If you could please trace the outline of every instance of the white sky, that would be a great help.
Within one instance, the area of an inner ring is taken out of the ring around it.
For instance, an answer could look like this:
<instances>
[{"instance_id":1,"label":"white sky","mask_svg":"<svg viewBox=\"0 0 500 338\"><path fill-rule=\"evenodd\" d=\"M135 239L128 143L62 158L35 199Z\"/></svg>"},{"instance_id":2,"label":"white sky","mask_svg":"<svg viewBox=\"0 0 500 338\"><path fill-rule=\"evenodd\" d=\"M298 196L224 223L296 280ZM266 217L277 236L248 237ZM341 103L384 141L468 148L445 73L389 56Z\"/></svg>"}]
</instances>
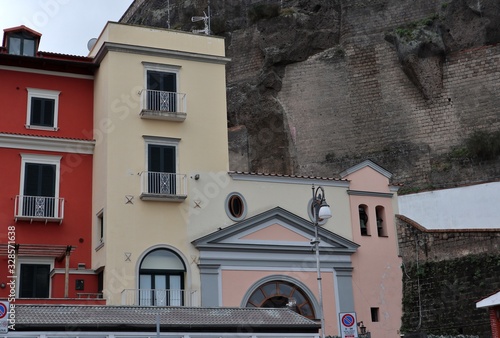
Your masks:
<instances>
[{"instance_id":1,"label":"white sky","mask_svg":"<svg viewBox=\"0 0 500 338\"><path fill-rule=\"evenodd\" d=\"M134 0L0 0L0 27L1 39L3 39L3 29L24 25L42 34L39 50L43 51L85 56L88 54L87 43L91 38L97 38L104 27L107 21L118 21L132 2Z\"/></svg>"}]
</instances>

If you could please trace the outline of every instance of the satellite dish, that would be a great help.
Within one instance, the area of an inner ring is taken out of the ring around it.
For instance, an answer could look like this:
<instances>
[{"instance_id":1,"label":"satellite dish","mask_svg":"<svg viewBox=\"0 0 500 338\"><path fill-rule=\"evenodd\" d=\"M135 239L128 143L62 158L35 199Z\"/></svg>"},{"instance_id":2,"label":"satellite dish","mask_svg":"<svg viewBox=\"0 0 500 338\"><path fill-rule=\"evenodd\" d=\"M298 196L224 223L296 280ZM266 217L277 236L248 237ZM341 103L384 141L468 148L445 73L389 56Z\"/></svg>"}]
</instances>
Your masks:
<instances>
[{"instance_id":1,"label":"satellite dish","mask_svg":"<svg viewBox=\"0 0 500 338\"><path fill-rule=\"evenodd\" d=\"M96 43L97 41L97 38L92 38L88 41L87 46L87 47L90 52Z\"/></svg>"}]
</instances>

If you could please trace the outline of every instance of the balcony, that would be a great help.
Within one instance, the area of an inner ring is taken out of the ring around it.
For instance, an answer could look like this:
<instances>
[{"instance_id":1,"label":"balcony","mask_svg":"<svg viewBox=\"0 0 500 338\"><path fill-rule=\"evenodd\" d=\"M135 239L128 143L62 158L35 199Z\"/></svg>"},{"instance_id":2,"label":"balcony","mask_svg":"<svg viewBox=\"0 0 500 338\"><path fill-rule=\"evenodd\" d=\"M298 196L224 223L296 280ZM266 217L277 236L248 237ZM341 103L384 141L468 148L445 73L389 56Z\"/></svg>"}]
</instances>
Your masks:
<instances>
[{"instance_id":1,"label":"balcony","mask_svg":"<svg viewBox=\"0 0 500 338\"><path fill-rule=\"evenodd\" d=\"M140 199L143 200L163 201L182 202L187 198L187 180L185 174L143 171L140 173L141 179L141 192Z\"/></svg>"},{"instance_id":2,"label":"balcony","mask_svg":"<svg viewBox=\"0 0 500 338\"><path fill-rule=\"evenodd\" d=\"M162 91L154 90L144 89L140 92L141 96L141 110L140 114L141 118L145 119L164 120L178 122L183 122L186 117L186 94L182 93Z\"/></svg>"},{"instance_id":3,"label":"balcony","mask_svg":"<svg viewBox=\"0 0 500 338\"><path fill-rule=\"evenodd\" d=\"M15 199L15 208L14 213L15 221L21 220L22 221L27 221L34 222L32 221L43 222L62 222L64 215L64 198L60 198L39 196L33 196L17 195Z\"/></svg>"},{"instance_id":4,"label":"balcony","mask_svg":"<svg viewBox=\"0 0 500 338\"><path fill-rule=\"evenodd\" d=\"M199 307L196 295L196 290L170 289L124 289L121 294L122 298L121 300L122 304L120 305L133 306L176 306Z\"/></svg>"}]
</instances>

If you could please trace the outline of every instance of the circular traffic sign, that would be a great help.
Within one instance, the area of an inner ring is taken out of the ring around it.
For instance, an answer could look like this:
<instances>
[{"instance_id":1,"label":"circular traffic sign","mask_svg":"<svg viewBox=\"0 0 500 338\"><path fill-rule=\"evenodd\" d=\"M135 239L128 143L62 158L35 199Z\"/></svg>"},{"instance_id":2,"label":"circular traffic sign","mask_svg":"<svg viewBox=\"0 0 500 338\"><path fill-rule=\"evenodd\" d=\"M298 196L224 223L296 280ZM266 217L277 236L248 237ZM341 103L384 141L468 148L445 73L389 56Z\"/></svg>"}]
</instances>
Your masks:
<instances>
[{"instance_id":1,"label":"circular traffic sign","mask_svg":"<svg viewBox=\"0 0 500 338\"><path fill-rule=\"evenodd\" d=\"M342 324L347 327L352 327L355 323L354 317L350 314L345 314L342 318Z\"/></svg>"},{"instance_id":2,"label":"circular traffic sign","mask_svg":"<svg viewBox=\"0 0 500 338\"><path fill-rule=\"evenodd\" d=\"M4 318L7 314L8 310L7 311L7 307L4 303L0 303L0 319Z\"/></svg>"}]
</instances>

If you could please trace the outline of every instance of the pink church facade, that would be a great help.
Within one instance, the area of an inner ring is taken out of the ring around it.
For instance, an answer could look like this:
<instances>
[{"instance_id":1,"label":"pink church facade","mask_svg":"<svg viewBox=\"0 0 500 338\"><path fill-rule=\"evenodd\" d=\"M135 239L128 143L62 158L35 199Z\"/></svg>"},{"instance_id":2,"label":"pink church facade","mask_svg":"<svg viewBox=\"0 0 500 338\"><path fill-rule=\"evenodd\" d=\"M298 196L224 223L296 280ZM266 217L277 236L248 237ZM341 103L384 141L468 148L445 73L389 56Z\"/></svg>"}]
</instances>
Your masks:
<instances>
[{"instance_id":1,"label":"pink church facade","mask_svg":"<svg viewBox=\"0 0 500 338\"><path fill-rule=\"evenodd\" d=\"M332 336L340 335L339 314L344 313L356 313L358 326L365 326L373 337L398 337L401 319L401 262L398 256L394 214L397 209L397 186L390 185L390 173L369 160L341 173L342 180L322 182L327 200L334 210L332 219L318 228L322 289L323 309L325 324L325 334ZM251 191L259 190L259 185L274 184L263 178L262 182L254 182L246 186L235 180L231 187L247 199L249 214L245 219L192 241L198 250L201 287L201 306L254 307L289 307L308 318L317 320L320 312L319 291L315 255L311 242L314 237L314 225L308 217L306 207L298 209L293 203L298 197L288 183L283 182L282 187L274 190L289 191L285 199L283 194L275 198L279 205L266 210L263 204L259 209L265 211L252 214L250 206L259 203L252 200ZM300 184L308 184L311 178L302 178ZM260 203L266 203L261 195ZM360 205L366 214L361 213Z\"/></svg>"}]
</instances>

